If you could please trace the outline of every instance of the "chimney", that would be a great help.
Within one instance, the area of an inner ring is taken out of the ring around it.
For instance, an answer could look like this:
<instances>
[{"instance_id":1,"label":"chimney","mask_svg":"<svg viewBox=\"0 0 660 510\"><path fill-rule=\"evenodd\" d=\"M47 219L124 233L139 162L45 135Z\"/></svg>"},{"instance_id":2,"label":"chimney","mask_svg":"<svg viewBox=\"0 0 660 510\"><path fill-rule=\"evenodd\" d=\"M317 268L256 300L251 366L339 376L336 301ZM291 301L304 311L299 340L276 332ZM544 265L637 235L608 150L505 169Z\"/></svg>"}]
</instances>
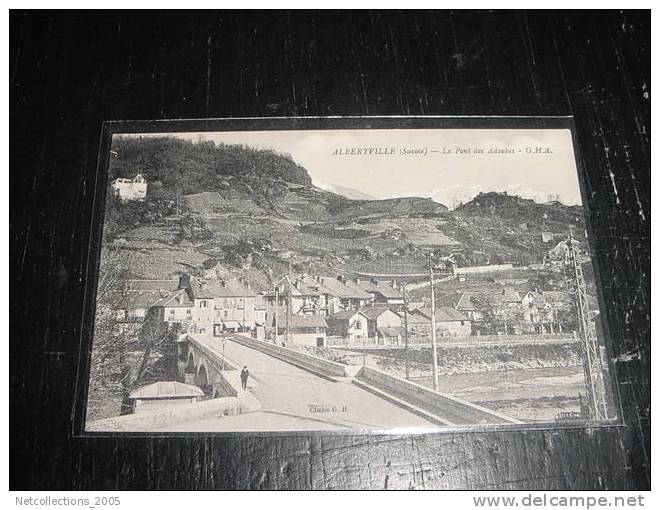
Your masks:
<instances>
[{"instance_id":1,"label":"chimney","mask_svg":"<svg viewBox=\"0 0 660 510\"><path fill-rule=\"evenodd\" d=\"M361 283L361 279L360 278L356 278L355 281L355 283L359 285Z\"/></svg>"},{"instance_id":2,"label":"chimney","mask_svg":"<svg viewBox=\"0 0 660 510\"><path fill-rule=\"evenodd\" d=\"M393 289L397 289L398 287L398 285L396 280L392 280L391 284Z\"/></svg>"}]
</instances>

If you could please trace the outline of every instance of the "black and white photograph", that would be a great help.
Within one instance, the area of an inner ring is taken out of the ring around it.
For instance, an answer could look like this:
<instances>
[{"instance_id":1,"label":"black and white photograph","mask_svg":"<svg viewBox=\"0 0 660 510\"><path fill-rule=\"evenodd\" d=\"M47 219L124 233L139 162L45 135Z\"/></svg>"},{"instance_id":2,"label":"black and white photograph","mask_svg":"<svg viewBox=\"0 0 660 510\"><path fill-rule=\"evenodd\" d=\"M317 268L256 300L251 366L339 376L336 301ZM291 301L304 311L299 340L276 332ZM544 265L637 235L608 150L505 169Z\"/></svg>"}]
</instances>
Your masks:
<instances>
[{"instance_id":1,"label":"black and white photograph","mask_svg":"<svg viewBox=\"0 0 660 510\"><path fill-rule=\"evenodd\" d=\"M605 338L571 129L440 129L313 129L112 134L108 163L85 428L89 432L196 432L425 431L461 427L593 424L618 418L607 361Z\"/></svg>"},{"instance_id":2,"label":"black and white photograph","mask_svg":"<svg viewBox=\"0 0 660 510\"><path fill-rule=\"evenodd\" d=\"M9 91L6 206L9 212L8 405L9 507L121 508L262 507L285 504L289 510L328 507L400 507L413 500L429 508L453 510L502 507L600 509L652 507L651 394L651 21L650 6L592 9L592 5L447 5L364 2L272 6L254 2L174 5L134 2L95 9L38 10L14 6L7 15ZM316 499L299 491L324 491Z\"/></svg>"}]
</instances>

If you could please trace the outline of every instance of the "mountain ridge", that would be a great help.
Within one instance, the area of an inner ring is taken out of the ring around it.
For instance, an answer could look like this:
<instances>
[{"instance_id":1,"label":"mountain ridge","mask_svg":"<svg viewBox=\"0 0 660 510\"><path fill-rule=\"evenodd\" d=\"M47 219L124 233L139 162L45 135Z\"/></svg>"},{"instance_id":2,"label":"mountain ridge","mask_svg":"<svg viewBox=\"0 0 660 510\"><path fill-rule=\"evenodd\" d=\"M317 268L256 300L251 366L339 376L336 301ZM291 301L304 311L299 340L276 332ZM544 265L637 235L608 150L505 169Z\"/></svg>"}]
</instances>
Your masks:
<instances>
[{"instance_id":1,"label":"mountain ridge","mask_svg":"<svg viewBox=\"0 0 660 510\"><path fill-rule=\"evenodd\" d=\"M149 183L146 202L121 202L111 196L107 208L104 244L119 239L125 249L131 250L144 260L144 275L169 276L182 268L198 267L201 274L214 266L227 271L249 271L255 280L268 281L276 275L286 274L290 265L297 271L313 274L333 274L340 271L389 272L419 272L425 270L429 251L442 256L455 254L461 265L508 262L526 264L539 262L550 247L542 239L541 232L551 232L560 237L568 233L569 225L580 226L581 207L543 204L502 193L483 193L453 211L427 197L402 197L377 200L353 200L314 185L306 169L285 155L238 146L215 145L211 142L191 142L174 139L142 138L126 143L121 139L112 145L119 155L110 162L110 177L132 177L140 170Z\"/></svg>"}]
</instances>

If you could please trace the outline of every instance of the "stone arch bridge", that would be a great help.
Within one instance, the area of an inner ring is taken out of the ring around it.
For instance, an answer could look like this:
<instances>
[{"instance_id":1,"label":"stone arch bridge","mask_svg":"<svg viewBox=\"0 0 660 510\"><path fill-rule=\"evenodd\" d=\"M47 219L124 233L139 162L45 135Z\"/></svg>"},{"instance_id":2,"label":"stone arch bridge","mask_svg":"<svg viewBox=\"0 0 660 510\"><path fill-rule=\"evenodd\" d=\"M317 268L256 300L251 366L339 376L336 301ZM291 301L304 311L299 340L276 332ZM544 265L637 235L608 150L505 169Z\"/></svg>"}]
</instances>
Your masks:
<instances>
[{"instance_id":1,"label":"stone arch bridge","mask_svg":"<svg viewBox=\"0 0 660 510\"><path fill-rule=\"evenodd\" d=\"M200 387L208 398L228 396L236 396L236 391L223 375L224 371L239 369L232 362L214 352L192 335L184 334L178 339L178 369L187 384L192 384ZM218 338L218 342L227 340Z\"/></svg>"}]
</instances>

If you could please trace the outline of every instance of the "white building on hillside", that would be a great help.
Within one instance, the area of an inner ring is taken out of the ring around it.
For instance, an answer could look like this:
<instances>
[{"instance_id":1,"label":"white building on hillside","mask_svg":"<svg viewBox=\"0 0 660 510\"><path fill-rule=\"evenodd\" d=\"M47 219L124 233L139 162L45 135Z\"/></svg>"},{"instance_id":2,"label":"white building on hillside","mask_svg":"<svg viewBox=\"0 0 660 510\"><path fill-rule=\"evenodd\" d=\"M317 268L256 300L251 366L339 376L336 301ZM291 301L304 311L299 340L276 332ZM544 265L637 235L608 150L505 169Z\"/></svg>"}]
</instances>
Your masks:
<instances>
[{"instance_id":1,"label":"white building on hillside","mask_svg":"<svg viewBox=\"0 0 660 510\"><path fill-rule=\"evenodd\" d=\"M142 200L146 197L147 189L147 181L139 172L133 179L121 178L116 179L112 184L113 192L122 200Z\"/></svg>"}]
</instances>

